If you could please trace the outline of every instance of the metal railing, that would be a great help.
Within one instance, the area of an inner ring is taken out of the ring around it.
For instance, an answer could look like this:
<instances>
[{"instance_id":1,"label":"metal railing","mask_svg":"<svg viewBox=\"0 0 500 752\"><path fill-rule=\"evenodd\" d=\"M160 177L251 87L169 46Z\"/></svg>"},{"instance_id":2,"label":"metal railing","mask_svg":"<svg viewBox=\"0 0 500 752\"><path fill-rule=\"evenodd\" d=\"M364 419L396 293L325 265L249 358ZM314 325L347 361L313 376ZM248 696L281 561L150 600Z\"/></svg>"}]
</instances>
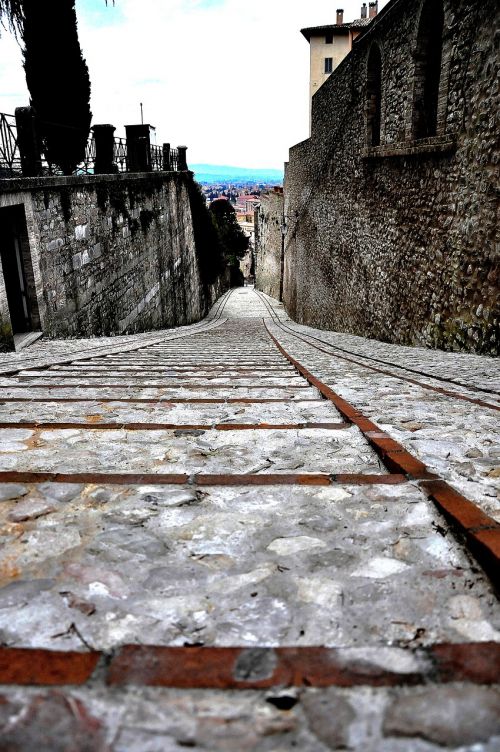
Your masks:
<instances>
[{"instance_id":1,"label":"metal railing","mask_svg":"<svg viewBox=\"0 0 500 752\"><path fill-rule=\"evenodd\" d=\"M0 113L0 178L22 177L22 165L17 133L16 116ZM164 147L150 144L150 158L151 170L156 171L170 170L168 171L179 171L179 154L177 149L169 149L166 161ZM114 137L113 162L117 171L123 173L128 171L127 139L123 137ZM96 158L96 144L93 136L90 136L87 143L84 160L78 165L72 174L94 174ZM48 176L63 175L62 170L55 165L48 162L43 152L43 141L42 139L41 174Z\"/></svg>"},{"instance_id":2,"label":"metal railing","mask_svg":"<svg viewBox=\"0 0 500 752\"><path fill-rule=\"evenodd\" d=\"M170 170L173 171L177 171L179 170L178 159L178 150L176 149L171 149L170 152Z\"/></svg>"},{"instance_id":3,"label":"metal railing","mask_svg":"<svg viewBox=\"0 0 500 752\"><path fill-rule=\"evenodd\" d=\"M127 172L127 146L126 139L121 137L115 137L114 142L114 164L117 166L118 172Z\"/></svg>"},{"instance_id":4,"label":"metal railing","mask_svg":"<svg viewBox=\"0 0 500 752\"><path fill-rule=\"evenodd\" d=\"M151 167L153 171L161 171L163 168L163 151L162 147L155 145L150 145L150 151Z\"/></svg>"},{"instance_id":5,"label":"metal railing","mask_svg":"<svg viewBox=\"0 0 500 752\"><path fill-rule=\"evenodd\" d=\"M2 113L0 113L0 177L9 177L22 174L21 165L21 157L17 140L17 132L15 116Z\"/></svg>"}]
</instances>

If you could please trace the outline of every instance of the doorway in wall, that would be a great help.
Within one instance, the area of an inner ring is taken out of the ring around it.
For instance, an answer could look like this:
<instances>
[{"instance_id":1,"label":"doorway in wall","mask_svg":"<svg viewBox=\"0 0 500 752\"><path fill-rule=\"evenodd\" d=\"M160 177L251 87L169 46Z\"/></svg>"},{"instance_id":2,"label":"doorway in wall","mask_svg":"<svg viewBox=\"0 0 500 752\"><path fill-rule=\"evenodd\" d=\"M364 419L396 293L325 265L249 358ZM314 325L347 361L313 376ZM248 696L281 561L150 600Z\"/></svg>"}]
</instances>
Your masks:
<instances>
[{"instance_id":1,"label":"doorway in wall","mask_svg":"<svg viewBox=\"0 0 500 752\"><path fill-rule=\"evenodd\" d=\"M40 320L36 295L24 206L22 204L0 209L0 256L10 318L16 349L25 346L35 340L40 329Z\"/></svg>"}]
</instances>

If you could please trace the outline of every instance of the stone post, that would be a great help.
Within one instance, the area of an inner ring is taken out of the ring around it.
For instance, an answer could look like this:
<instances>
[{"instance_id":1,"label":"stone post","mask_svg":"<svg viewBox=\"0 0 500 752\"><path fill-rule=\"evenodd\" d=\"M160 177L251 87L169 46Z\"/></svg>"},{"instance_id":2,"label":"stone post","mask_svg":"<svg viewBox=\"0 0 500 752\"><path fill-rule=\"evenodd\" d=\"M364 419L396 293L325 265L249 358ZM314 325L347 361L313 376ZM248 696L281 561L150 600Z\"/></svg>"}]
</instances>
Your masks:
<instances>
[{"instance_id":1,"label":"stone post","mask_svg":"<svg viewBox=\"0 0 500 752\"><path fill-rule=\"evenodd\" d=\"M170 148L170 143L163 143L163 154L162 165L163 171L171 171Z\"/></svg>"},{"instance_id":2,"label":"stone post","mask_svg":"<svg viewBox=\"0 0 500 752\"><path fill-rule=\"evenodd\" d=\"M22 175L25 177L35 177L42 174L41 150L36 121L36 114L34 108L30 107L18 107L15 111L15 115L17 131L17 139L21 160Z\"/></svg>"},{"instance_id":3,"label":"stone post","mask_svg":"<svg viewBox=\"0 0 500 752\"><path fill-rule=\"evenodd\" d=\"M186 155L188 147L184 146L178 146L178 171L188 171L187 159L187 155Z\"/></svg>"},{"instance_id":4,"label":"stone post","mask_svg":"<svg viewBox=\"0 0 500 752\"><path fill-rule=\"evenodd\" d=\"M151 132L155 130L154 127L148 124L142 124L140 125L129 125L125 126L127 147L127 170L130 172L150 172L152 169L151 152Z\"/></svg>"},{"instance_id":5,"label":"stone post","mask_svg":"<svg viewBox=\"0 0 500 752\"><path fill-rule=\"evenodd\" d=\"M118 168L114 161L114 138L115 126L108 124L99 124L92 127L92 131L94 136L95 148L95 155L94 174L113 174L117 172Z\"/></svg>"}]
</instances>

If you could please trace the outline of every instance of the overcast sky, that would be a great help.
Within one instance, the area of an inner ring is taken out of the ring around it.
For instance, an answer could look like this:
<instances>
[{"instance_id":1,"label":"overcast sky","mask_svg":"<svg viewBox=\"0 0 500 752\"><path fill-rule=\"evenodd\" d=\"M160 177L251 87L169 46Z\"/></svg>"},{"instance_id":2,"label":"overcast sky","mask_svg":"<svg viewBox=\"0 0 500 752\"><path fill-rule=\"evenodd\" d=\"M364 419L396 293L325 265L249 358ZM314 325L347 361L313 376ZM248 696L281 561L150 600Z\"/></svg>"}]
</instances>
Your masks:
<instances>
[{"instance_id":1,"label":"overcast sky","mask_svg":"<svg viewBox=\"0 0 500 752\"><path fill-rule=\"evenodd\" d=\"M114 123L118 135L124 135L123 125L140 122L140 102L144 103L145 121L156 126L158 143L187 144L190 163L225 164L246 167L281 167L288 156L288 148L308 136L309 45L299 32L302 27L335 23L336 7L345 7L344 20L349 21L360 17L361 0L180 0L116 0L116 8L102 0L77 0L80 42L89 67L92 86L93 123ZM28 102L19 46L4 30L1 37L0 111L9 113Z\"/></svg>"}]
</instances>

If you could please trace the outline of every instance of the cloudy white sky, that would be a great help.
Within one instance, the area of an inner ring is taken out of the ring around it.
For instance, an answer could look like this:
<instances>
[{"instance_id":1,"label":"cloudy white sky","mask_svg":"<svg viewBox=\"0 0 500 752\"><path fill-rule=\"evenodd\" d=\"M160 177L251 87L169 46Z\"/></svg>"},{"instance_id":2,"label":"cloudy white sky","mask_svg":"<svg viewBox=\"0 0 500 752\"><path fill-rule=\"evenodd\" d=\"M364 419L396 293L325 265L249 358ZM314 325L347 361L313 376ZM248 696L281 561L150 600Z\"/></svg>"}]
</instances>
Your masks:
<instances>
[{"instance_id":1,"label":"cloudy white sky","mask_svg":"<svg viewBox=\"0 0 500 752\"><path fill-rule=\"evenodd\" d=\"M174 145L187 144L189 162L233 165L245 167L282 167L290 146L308 137L308 98L309 46L299 31L302 27L334 23L336 7L344 7L346 22L360 17L361 0L199 0L116 0L116 8L102 0L77 0L80 41L91 75L93 123L110 122L117 126L117 135L122 135L124 124L140 122L140 101L144 104L145 121L156 126L158 142L169 141ZM19 47L8 32L3 31L0 40L0 111L10 113L28 101Z\"/></svg>"}]
</instances>

